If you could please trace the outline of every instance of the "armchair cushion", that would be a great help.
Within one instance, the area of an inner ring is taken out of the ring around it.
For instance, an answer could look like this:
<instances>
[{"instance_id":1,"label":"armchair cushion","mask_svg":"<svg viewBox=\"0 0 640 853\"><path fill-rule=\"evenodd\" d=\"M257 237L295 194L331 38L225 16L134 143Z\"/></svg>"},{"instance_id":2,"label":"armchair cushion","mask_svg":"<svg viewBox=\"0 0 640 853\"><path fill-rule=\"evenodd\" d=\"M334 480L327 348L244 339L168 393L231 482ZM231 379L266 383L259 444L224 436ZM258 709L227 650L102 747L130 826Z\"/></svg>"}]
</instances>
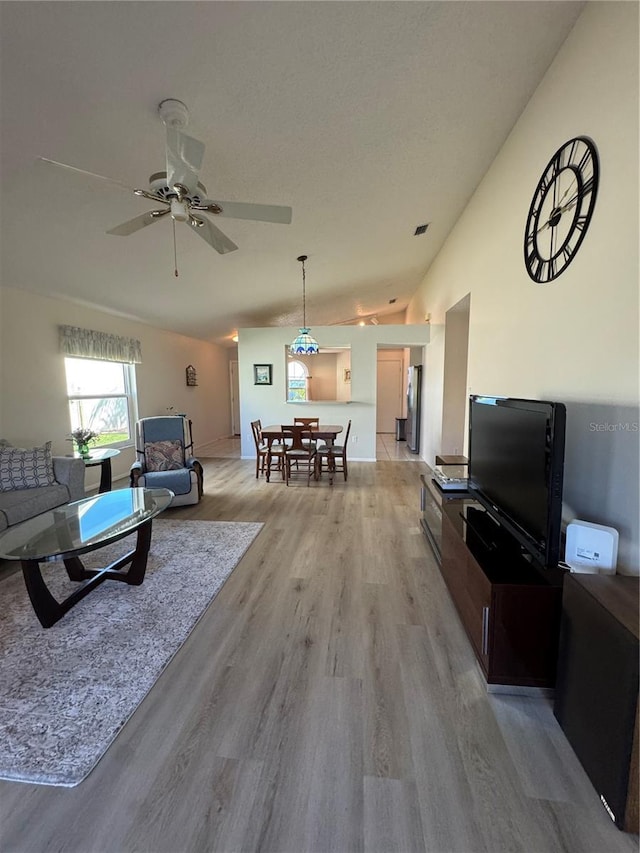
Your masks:
<instances>
[{"instance_id":1,"label":"armchair cushion","mask_svg":"<svg viewBox=\"0 0 640 853\"><path fill-rule=\"evenodd\" d=\"M144 485L149 488L165 488L171 490L176 495L186 495L190 493L192 489L192 480L191 471L185 468L179 470L161 471L149 471L144 474Z\"/></svg>"},{"instance_id":2,"label":"armchair cushion","mask_svg":"<svg viewBox=\"0 0 640 853\"><path fill-rule=\"evenodd\" d=\"M184 468L184 457L183 446L179 440L163 440L161 441L149 442L145 444L144 450L145 460L145 467L147 472L166 471L178 470Z\"/></svg>"}]
</instances>

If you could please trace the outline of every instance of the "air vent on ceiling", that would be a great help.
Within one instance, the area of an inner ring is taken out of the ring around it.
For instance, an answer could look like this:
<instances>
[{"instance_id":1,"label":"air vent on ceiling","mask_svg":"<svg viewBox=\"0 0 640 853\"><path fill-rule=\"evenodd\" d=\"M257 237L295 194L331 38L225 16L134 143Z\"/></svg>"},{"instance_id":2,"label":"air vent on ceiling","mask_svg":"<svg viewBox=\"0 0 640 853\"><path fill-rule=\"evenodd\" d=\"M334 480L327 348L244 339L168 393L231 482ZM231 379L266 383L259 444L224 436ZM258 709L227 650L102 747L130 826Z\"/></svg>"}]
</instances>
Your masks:
<instances>
[{"instance_id":1,"label":"air vent on ceiling","mask_svg":"<svg viewBox=\"0 0 640 853\"><path fill-rule=\"evenodd\" d=\"M416 236L424 234L427 230L429 226L429 223L425 224L423 224L416 227L414 234L414 236Z\"/></svg>"}]
</instances>

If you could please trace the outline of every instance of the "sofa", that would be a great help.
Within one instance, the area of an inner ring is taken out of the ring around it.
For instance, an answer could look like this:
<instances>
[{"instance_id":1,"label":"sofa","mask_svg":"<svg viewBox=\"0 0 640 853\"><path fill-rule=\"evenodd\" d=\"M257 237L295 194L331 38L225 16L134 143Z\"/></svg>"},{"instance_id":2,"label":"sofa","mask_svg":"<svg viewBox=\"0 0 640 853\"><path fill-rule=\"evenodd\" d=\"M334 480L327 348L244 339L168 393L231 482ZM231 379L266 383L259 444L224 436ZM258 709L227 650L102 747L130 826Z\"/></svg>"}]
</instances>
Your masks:
<instances>
[{"instance_id":1,"label":"sofa","mask_svg":"<svg viewBox=\"0 0 640 853\"><path fill-rule=\"evenodd\" d=\"M50 456L52 472L47 478L46 484L28 488L9 488L10 484L4 479L0 493L0 531L34 516L69 502L81 499L85 496L84 484L85 474L85 466L82 459L71 457L56 457ZM11 447L3 440L0 444L0 481L6 473L6 467L2 468L2 460L7 450L17 451L20 449Z\"/></svg>"}]
</instances>

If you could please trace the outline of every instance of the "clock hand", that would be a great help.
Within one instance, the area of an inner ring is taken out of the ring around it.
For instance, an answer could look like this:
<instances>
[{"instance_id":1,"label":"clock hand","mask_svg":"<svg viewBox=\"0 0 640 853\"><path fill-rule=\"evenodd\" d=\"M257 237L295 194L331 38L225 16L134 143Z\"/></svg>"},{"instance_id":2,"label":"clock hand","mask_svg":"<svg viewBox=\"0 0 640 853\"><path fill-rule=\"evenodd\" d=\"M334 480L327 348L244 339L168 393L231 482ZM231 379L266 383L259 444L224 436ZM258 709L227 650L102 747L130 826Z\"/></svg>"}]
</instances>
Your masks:
<instances>
[{"instance_id":1,"label":"clock hand","mask_svg":"<svg viewBox=\"0 0 640 853\"><path fill-rule=\"evenodd\" d=\"M559 208L559 213L563 213L568 210L575 206L578 202L579 194L574 195L566 204Z\"/></svg>"},{"instance_id":2,"label":"clock hand","mask_svg":"<svg viewBox=\"0 0 640 853\"><path fill-rule=\"evenodd\" d=\"M559 205L555 207L549 219L535 233L539 233L549 227L554 227L550 224L552 219L560 214L560 215L574 207L577 204L579 197L578 191L566 204L562 205L561 203L571 188L571 185L565 192L560 200Z\"/></svg>"},{"instance_id":3,"label":"clock hand","mask_svg":"<svg viewBox=\"0 0 640 853\"><path fill-rule=\"evenodd\" d=\"M558 205L561 205L563 201L566 196L570 191L572 189L573 185L576 181L576 179L574 175L571 182L563 194L558 203Z\"/></svg>"}]
</instances>

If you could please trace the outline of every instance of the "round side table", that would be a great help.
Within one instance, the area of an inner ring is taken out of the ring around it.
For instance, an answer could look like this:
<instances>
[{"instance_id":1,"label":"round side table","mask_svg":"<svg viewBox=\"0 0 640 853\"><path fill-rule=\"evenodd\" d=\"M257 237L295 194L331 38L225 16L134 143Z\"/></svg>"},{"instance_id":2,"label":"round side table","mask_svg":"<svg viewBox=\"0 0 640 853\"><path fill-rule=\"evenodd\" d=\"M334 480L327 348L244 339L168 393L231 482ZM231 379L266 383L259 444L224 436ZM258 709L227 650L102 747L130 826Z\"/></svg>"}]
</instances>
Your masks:
<instances>
[{"instance_id":1,"label":"round side table","mask_svg":"<svg viewBox=\"0 0 640 853\"><path fill-rule=\"evenodd\" d=\"M75 451L74 456L83 460L86 468L98 466L101 466L101 475L99 489L99 493L110 492L112 485L112 478L111 459L120 454L120 450L113 448L97 448L89 451L89 457L84 457Z\"/></svg>"}]
</instances>

